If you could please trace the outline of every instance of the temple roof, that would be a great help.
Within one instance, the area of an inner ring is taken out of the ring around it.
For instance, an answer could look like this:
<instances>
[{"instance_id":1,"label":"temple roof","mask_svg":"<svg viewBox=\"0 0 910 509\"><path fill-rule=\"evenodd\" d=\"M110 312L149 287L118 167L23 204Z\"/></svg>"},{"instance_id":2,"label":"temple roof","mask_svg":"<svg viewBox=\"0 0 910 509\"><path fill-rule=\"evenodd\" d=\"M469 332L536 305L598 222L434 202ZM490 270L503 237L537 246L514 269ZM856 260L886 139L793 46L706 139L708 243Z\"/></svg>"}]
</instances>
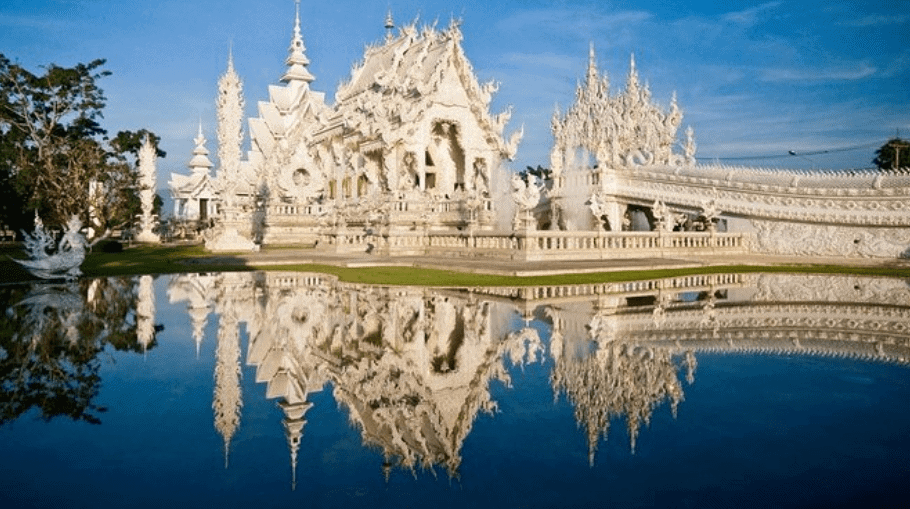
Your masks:
<instances>
[{"instance_id":1,"label":"temple roof","mask_svg":"<svg viewBox=\"0 0 910 509\"><path fill-rule=\"evenodd\" d=\"M350 81L340 86L336 94L336 101L340 103L367 90L396 91L400 93L419 93L418 89L429 83L435 73L444 69L457 58L460 52L454 50L460 45L461 34L456 24L443 31L438 31L431 26L418 31L413 24L401 29L399 35L388 40L384 44L367 48L362 63L354 67Z\"/></svg>"}]
</instances>

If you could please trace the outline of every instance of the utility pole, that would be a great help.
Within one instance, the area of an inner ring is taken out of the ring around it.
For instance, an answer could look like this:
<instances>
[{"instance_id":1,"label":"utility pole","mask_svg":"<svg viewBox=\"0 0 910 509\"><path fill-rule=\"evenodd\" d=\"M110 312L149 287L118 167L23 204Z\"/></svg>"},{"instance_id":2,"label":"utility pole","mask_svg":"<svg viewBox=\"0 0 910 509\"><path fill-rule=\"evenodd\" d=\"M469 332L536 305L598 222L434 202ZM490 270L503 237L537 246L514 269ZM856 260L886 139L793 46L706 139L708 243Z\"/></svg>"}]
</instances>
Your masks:
<instances>
[{"instance_id":1,"label":"utility pole","mask_svg":"<svg viewBox=\"0 0 910 509\"><path fill-rule=\"evenodd\" d=\"M900 168L899 161L900 153L901 149L906 148L910 148L910 143L897 138L888 142L888 146L892 147L895 151L895 155L893 165L893 169L896 170Z\"/></svg>"}]
</instances>

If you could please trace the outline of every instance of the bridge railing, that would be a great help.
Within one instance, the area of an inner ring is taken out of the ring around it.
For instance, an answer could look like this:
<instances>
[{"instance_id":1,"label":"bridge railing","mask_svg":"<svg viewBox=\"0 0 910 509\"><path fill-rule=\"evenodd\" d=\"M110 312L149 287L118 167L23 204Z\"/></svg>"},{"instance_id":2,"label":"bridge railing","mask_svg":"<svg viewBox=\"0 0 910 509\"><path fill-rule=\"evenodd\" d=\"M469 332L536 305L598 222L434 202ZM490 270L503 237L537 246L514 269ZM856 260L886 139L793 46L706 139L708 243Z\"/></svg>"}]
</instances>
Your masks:
<instances>
[{"instance_id":1,"label":"bridge railing","mask_svg":"<svg viewBox=\"0 0 910 509\"><path fill-rule=\"evenodd\" d=\"M747 252L749 235L744 233L690 232L647 232L529 231L508 235L489 233L430 233L426 238L425 255L485 257L530 261L557 261L660 257L714 254L734 254ZM389 243L401 243L403 239L390 239Z\"/></svg>"}]
</instances>

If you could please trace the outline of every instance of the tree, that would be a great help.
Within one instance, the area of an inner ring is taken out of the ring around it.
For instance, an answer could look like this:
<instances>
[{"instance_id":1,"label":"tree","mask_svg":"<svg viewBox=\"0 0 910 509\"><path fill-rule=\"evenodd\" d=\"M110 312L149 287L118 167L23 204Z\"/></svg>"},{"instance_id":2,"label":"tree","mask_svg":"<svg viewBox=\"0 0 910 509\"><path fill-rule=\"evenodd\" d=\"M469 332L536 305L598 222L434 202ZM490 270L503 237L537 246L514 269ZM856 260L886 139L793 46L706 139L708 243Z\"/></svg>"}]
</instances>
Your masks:
<instances>
[{"instance_id":1,"label":"tree","mask_svg":"<svg viewBox=\"0 0 910 509\"><path fill-rule=\"evenodd\" d=\"M535 168L528 165L525 170L518 173L519 176L526 184L528 180L528 176L535 176L539 181L544 182L551 180L552 176L552 172L549 168L545 168L539 165Z\"/></svg>"},{"instance_id":2,"label":"tree","mask_svg":"<svg viewBox=\"0 0 910 509\"><path fill-rule=\"evenodd\" d=\"M106 131L99 122L106 99L97 82L111 72L101 69L105 62L101 59L67 68L51 64L43 68L43 74L34 74L0 54L0 180L0 185L16 195L9 200L14 204L0 210L0 221L16 229L31 227L23 222L33 214L23 212L36 210L48 226L63 225L73 213L81 216L84 224L92 224L91 214L101 229L121 226L133 220L132 205L138 190L135 168L126 156L135 152L134 141L149 133L145 130L120 132L113 140L107 140Z\"/></svg>"},{"instance_id":3,"label":"tree","mask_svg":"<svg viewBox=\"0 0 910 509\"><path fill-rule=\"evenodd\" d=\"M897 137L891 139L887 142L875 152L876 156L873 162L879 169L886 170L892 170L904 167L910 167L910 142Z\"/></svg>"}]
</instances>

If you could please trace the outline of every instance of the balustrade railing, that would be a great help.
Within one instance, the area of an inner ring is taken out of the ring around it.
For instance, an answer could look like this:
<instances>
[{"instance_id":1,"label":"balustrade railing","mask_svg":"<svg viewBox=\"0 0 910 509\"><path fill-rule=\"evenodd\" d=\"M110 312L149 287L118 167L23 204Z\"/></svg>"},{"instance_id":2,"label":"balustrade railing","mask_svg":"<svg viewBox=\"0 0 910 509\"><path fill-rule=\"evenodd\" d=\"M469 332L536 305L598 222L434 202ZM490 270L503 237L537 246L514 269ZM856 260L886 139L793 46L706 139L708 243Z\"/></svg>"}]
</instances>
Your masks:
<instances>
[{"instance_id":1,"label":"balustrade railing","mask_svg":"<svg viewBox=\"0 0 910 509\"><path fill-rule=\"evenodd\" d=\"M741 233L687 232L591 232L531 231L512 235L489 233L431 233L426 236L426 255L478 257L491 257L533 261L586 260L620 258L675 256L706 254L746 253L748 234Z\"/></svg>"}]
</instances>

